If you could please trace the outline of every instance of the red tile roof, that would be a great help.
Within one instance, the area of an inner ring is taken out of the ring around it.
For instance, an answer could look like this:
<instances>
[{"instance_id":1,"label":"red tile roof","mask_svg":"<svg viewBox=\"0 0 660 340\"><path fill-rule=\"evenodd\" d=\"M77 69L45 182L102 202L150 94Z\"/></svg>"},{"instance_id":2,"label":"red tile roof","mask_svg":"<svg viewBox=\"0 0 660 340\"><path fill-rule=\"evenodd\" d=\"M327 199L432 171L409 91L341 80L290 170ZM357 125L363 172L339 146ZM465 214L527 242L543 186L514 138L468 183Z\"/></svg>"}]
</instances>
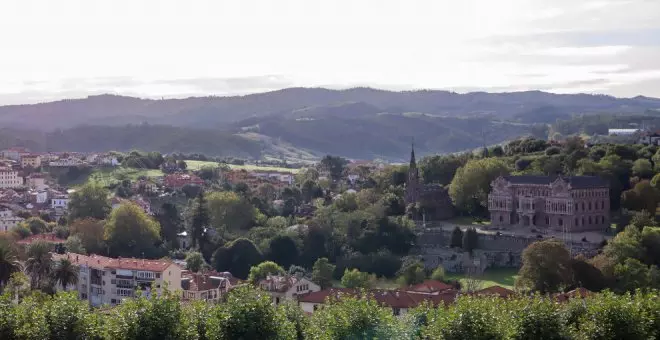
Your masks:
<instances>
[{"instance_id":1,"label":"red tile roof","mask_svg":"<svg viewBox=\"0 0 660 340\"><path fill-rule=\"evenodd\" d=\"M67 253L62 255L58 254L53 255L55 259L64 258L71 260L74 264L81 265L86 265L93 268L102 269L107 268L133 270L139 270L161 272L165 270L170 266L175 265L172 261L162 260L139 259L133 258L113 258L96 255L93 254L88 256L74 253Z\"/></svg>"},{"instance_id":2,"label":"red tile roof","mask_svg":"<svg viewBox=\"0 0 660 340\"><path fill-rule=\"evenodd\" d=\"M413 285L407 288L407 291L420 292L430 293L443 291L453 289L454 287L450 285L440 281L434 280L427 280L417 285Z\"/></svg>"},{"instance_id":3,"label":"red tile roof","mask_svg":"<svg viewBox=\"0 0 660 340\"><path fill-rule=\"evenodd\" d=\"M33 235L29 236L24 239L17 241L18 244L27 245L34 243L32 242L41 241L46 241L46 242L55 244L62 243L66 242L66 240L59 238L54 234L35 234L37 235Z\"/></svg>"},{"instance_id":4,"label":"red tile roof","mask_svg":"<svg viewBox=\"0 0 660 340\"><path fill-rule=\"evenodd\" d=\"M564 302L574 298L584 298L589 296L593 294L594 293L584 288L580 287L580 288L575 289L565 293L559 293L554 296L557 301L560 302Z\"/></svg>"},{"instance_id":5,"label":"red tile roof","mask_svg":"<svg viewBox=\"0 0 660 340\"><path fill-rule=\"evenodd\" d=\"M356 289L336 288L332 288L316 292L305 294L298 297L298 302L316 303L320 304L324 303L328 300L341 299L342 296L349 296L356 297L365 295L377 301L381 305L393 308L413 308L425 302L429 302L435 306L442 304L446 305L454 301L459 292L452 290L448 290L438 294L431 294L398 290L382 290L378 289L361 291Z\"/></svg>"},{"instance_id":6,"label":"red tile roof","mask_svg":"<svg viewBox=\"0 0 660 340\"><path fill-rule=\"evenodd\" d=\"M499 286L493 286L479 290L474 293L476 295L493 295L504 298L507 298L511 296L516 294L515 291Z\"/></svg>"}]
</instances>

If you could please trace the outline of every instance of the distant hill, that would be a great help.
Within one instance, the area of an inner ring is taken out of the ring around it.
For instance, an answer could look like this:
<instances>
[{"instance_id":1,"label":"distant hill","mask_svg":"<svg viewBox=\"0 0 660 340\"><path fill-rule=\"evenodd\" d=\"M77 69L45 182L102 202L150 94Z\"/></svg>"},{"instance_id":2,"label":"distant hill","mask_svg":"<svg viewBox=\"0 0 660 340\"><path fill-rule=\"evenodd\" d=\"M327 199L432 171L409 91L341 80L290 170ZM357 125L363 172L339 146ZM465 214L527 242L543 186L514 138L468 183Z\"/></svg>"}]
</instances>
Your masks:
<instances>
[{"instance_id":1,"label":"distant hill","mask_svg":"<svg viewBox=\"0 0 660 340\"><path fill-rule=\"evenodd\" d=\"M35 143L47 148L92 149L109 148L122 149L139 148L166 151L201 152L218 155L251 155L257 157L268 153L309 156L330 153L353 158L374 158L399 159L405 157L413 136L422 154L458 151L502 141L539 130L534 125L553 123L558 120L566 120L578 114L622 114L641 113L660 109L660 99L646 97L622 98L600 95L576 94L554 94L537 91L502 93L477 92L462 94L444 91L412 91L396 92L365 88L334 90L318 88L290 88L273 92L231 97L200 97L180 99L155 100L111 95L103 95L30 105L0 106L0 126L24 132L18 135L0 135L0 141L15 138L26 144ZM138 128L145 123L152 129L143 131ZM63 133L55 134L55 129L63 129ZM36 133L36 139L24 137ZM129 132L123 133L129 123ZM80 127L85 124L97 126Z\"/></svg>"}]
</instances>

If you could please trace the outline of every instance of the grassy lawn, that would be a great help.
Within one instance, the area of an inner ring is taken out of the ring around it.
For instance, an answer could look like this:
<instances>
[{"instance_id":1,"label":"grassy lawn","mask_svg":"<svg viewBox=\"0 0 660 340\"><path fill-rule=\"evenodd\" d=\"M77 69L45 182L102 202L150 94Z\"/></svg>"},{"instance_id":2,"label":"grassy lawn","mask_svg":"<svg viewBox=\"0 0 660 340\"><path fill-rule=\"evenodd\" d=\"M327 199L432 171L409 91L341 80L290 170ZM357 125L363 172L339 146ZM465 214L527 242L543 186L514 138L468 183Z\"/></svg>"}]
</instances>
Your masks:
<instances>
[{"instance_id":1,"label":"grassy lawn","mask_svg":"<svg viewBox=\"0 0 660 340\"><path fill-rule=\"evenodd\" d=\"M517 277L518 269L510 268L503 269L490 269L486 270L481 278L482 284L482 288L485 288L496 285L511 289L513 288L515 281ZM464 285L465 276L464 274L448 273L447 275L447 279L455 280L459 280Z\"/></svg>"},{"instance_id":2,"label":"grassy lawn","mask_svg":"<svg viewBox=\"0 0 660 340\"><path fill-rule=\"evenodd\" d=\"M235 165L229 164L229 167L233 169L257 170L268 171L274 171L283 172L298 173L299 169L286 168L280 167L260 166L252 165ZM198 170L205 166L210 166L215 167L219 165L219 163L210 161L185 160L189 170Z\"/></svg>"},{"instance_id":3,"label":"grassy lawn","mask_svg":"<svg viewBox=\"0 0 660 340\"><path fill-rule=\"evenodd\" d=\"M79 186L84 184L88 181L96 181L105 186L108 186L114 183L127 179L134 181L138 178L143 176L146 177L157 177L164 176L163 171L156 169L140 169L116 167L117 168L103 168L95 169L85 180L70 184L74 186Z\"/></svg>"}]
</instances>

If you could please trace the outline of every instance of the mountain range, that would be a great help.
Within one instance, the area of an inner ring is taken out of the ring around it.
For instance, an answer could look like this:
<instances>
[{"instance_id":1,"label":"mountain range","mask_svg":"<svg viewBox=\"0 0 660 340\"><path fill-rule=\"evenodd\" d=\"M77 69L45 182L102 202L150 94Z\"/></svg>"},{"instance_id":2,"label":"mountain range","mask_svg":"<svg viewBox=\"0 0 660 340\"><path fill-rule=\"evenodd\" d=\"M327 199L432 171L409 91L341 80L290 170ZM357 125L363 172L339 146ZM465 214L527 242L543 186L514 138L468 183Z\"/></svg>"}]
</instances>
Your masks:
<instances>
[{"instance_id":1,"label":"mountain range","mask_svg":"<svg viewBox=\"0 0 660 340\"><path fill-rule=\"evenodd\" d=\"M396 92L367 88L336 90L317 88L290 88L271 92L231 97L198 97L156 100L113 95L103 95L26 105L0 106L0 144L31 144L38 149L65 149L73 151L102 151L106 149L152 149L159 151L203 152L212 155L233 155L257 158L267 155L276 157L305 158L331 153L351 158L382 158L390 160L404 159L413 137L420 154L453 152L501 142L524 134L540 134L539 126L580 114L631 114L659 110L660 99L647 97L619 98L603 95L575 94L555 94L537 91L502 93L473 92L464 94L431 90ZM81 133L92 130L97 133Z\"/></svg>"}]
</instances>

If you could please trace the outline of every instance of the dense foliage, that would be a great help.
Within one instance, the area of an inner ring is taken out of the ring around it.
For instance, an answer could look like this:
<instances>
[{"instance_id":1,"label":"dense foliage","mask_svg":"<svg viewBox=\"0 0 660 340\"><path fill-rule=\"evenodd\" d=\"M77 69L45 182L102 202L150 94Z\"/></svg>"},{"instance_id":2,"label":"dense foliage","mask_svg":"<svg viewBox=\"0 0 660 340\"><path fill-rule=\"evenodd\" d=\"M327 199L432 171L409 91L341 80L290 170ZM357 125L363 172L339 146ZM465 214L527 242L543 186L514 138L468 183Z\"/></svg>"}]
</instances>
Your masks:
<instances>
[{"instance_id":1,"label":"dense foliage","mask_svg":"<svg viewBox=\"0 0 660 340\"><path fill-rule=\"evenodd\" d=\"M129 300L116 307L105 310L90 310L86 302L78 299L74 293L63 292L52 296L36 293L21 298L18 304L12 302L13 298L8 292L0 298L0 338L5 340L26 339L258 339L524 339L657 339L660 335L660 298L657 291L639 292L619 296L608 293L558 303L545 296L526 296L507 300L498 298L463 296L447 307L434 308L425 304L399 317L394 317L392 309L380 307L373 299L342 298L314 311L311 317L305 316L297 305L286 304L275 306L268 294L243 286L230 292L223 302L215 305L202 302L180 303L179 296L166 291L156 296Z\"/></svg>"}]
</instances>

